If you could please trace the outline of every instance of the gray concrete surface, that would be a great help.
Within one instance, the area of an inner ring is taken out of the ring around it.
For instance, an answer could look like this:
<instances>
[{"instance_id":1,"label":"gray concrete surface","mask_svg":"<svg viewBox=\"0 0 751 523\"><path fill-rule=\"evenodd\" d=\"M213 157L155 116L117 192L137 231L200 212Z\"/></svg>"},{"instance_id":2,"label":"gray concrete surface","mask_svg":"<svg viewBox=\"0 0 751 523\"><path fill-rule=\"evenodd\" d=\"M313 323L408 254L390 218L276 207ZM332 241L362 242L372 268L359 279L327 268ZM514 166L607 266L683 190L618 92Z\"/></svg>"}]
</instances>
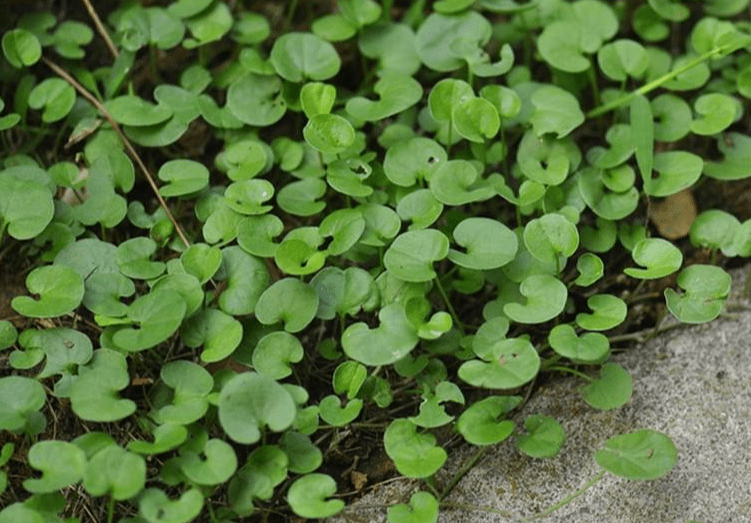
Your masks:
<instances>
[{"instance_id":1,"label":"gray concrete surface","mask_svg":"<svg viewBox=\"0 0 751 523\"><path fill-rule=\"evenodd\" d=\"M520 427L528 414L544 413L562 422L568 438L560 454L554 459L536 460L521 454L509 440L491 448L460 482L444 502L507 511L507 516L462 507L442 510L438 523L511 523L534 514L567 497L600 471L592 456L610 436L647 427L669 434L679 450L677 465L667 476L655 481L628 481L608 474L591 489L551 515L536 521L551 523L684 523L694 520L704 523L751 523L751 309L740 297L744 272L734 272L734 292L728 302L729 316L700 326L680 326L630 350L612 356L633 375L633 397L623 408L607 412L598 411L585 404L577 391L583 380L567 377L556 379L537 391L515 419ZM408 501L410 495L421 487L419 481L400 479L373 490L328 523L386 521L386 505ZM469 459L476 448L466 447L452 453L437 480L443 483Z\"/></svg>"}]
</instances>

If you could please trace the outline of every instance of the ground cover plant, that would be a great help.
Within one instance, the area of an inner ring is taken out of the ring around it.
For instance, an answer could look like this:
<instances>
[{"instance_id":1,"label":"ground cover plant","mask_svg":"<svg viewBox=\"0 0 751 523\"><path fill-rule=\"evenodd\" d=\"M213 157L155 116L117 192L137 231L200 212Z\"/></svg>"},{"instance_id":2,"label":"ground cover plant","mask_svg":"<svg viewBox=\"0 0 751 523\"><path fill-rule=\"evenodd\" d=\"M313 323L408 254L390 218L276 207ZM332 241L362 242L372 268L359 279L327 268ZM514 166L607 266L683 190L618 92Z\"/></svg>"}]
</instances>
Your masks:
<instances>
[{"instance_id":1,"label":"ground cover plant","mask_svg":"<svg viewBox=\"0 0 751 523\"><path fill-rule=\"evenodd\" d=\"M532 461L567 451L561 422L540 413L521 419L517 413L539 383L563 373L581 381L581 401L595 409L617 409L632 397L631 376L609 356L658 330L666 313L687 324L709 322L723 313L731 282L725 269L751 255L751 224L744 180L751 177L751 138L746 116L751 96L751 41L748 0L694 1L505 0L224 2L217 0L151 2L30 2L11 6L2 28L0 123L0 366L0 523L78 521L167 523L320 519L351 510L345 502L394 475L420 479L420 491L384 511L389 523L431 523L460 476L495 443L513 444ZM607 473L634 480L656 480L669 472L679 456L668 434L646 427L610 437L594 455L602 473L539 515L500 502L496 508L534 520L569 502ZM438 480L450 449L461 443L478 448L471 463L450 480Z\"/></svg>"}]
</instances>

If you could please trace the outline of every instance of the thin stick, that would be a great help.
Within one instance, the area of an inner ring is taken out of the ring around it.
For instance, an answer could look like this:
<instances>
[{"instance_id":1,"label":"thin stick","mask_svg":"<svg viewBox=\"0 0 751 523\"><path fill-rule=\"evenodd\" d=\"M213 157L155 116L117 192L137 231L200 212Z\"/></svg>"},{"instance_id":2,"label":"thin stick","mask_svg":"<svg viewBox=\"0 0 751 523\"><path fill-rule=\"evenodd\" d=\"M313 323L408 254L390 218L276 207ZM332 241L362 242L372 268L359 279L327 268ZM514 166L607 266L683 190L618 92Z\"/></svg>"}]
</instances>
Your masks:
<instances>
[{"instance_id":1,"label":"thin stick","mask_svg":"<svg viewBox=\"0 0 751 523\"><path fill-rule=\"evenodd\" d=\"M154 180L148 169L120 127L115 121L100 101L89 92L69 74L59 66L45 57L41 58L53 71L69 83L85 98L94 105L118 134L123 142L129 154L138 165L152 189L160 205L165 211L166 215L173 225L178 235L185 246L189 247L190 243L162 197Z\"/></svg>"},{"instance_id":2,"label":"thin stick","mask_svg":"<svg viewBox=\"0 0 751 523\"><path fill-rule=\"evenodd\" d=\"M119 56L117 49L110 38L108 33L91 3L90 0L82 0L97 30L104 40L109 50L115 59Z\"/></svg>"}]
</instances>

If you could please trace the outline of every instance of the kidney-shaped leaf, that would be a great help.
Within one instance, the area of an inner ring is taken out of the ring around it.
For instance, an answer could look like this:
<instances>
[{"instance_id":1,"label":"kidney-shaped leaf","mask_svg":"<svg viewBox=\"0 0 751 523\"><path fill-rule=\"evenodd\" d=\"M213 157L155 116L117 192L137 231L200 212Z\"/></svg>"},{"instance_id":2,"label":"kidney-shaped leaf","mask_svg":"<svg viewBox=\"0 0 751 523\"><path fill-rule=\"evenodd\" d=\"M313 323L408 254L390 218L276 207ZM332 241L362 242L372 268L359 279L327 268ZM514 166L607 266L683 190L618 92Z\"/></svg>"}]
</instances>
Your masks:
<instances>
[{"instance_id":1,"label":"kidney-shaped leaf","mask_svg":"<svg viewBox=\"0 0 751 523\"><path fill-rule=\"evenodd\" d=\"M169 183L159 189L159 193L165 197L183 196L198 192L206 187L209 182L209 170L202 164L193 160L181 159L169 161L163 164L158 171L158 175L161 180Z\"/></svg>"},{"instance_id":2,"label":"kidney-shaped leaf","mask_svg":"<svg viewBox=\"0 0 751 523\"><path fill-rule=\"evenodd\" d=\"M402 503L390 506L387 510L387 519L389 523L434 523L438 520L439 512L439 502L434 496L427 492L417 492L412 495L408 504Z\"/></svg>"},{"instance_id":3,"label":"kidney-shaped leaf","mask_svg":"<svg viewBox=\"0 0 751 523\"><path fill-rule=\"evenodd\" d=\"M508 303L503 307L503 311L510 319L519 323L543 323L555 317L564 310L568 294L565 284L552 275L542 275L538 274L526 277L520 284L519 290L526 299L526 304L514 303Z\"/></svg>"},{"instance_id":4,"label":"kidney-shaped leaf","mask_svg":"<svg viewBox=\"0 0 751 523\"><path fill-rule=\"evenodd\" d=\"M389 425L384 434L384 444L386 452L393 461L398 471L404 476L414 478L422 478L431 476L442 467L447 458L447 453L443 448L435 444L436 437L429 433L425 434L418 432L415 424L406 419L396 419Z\"/></svg>"},{"instance_id":5,"label":"kidney-shaped leaf","mask_svg":"<svg viewBox=\"0 0 751 523\"><path fill-rule=\"evenodd\" d=\"M125 500L133 497L144 488L146 477L146 464L143 458L136 454L130 452L115 444L110 445L99 451L88 461L83 479L83 485L87 492L94 496L101 496L109 494L114 500Z\"/></svg>"},{"instance_id":6,"label":"kidney-shaped leaf","mask_svg":"<svg viewBox=\"0 0 751 523\"><path fill-rule=\"evenodd\" d=\"M207 308L188 318L183 327L183 339L186 346L193 348L204 345L199 359L205 362L213 362L221 360L230 355L238 346L242 338L243 331L241 323L230 315L218 309Z\"/></svg>"},{"instance_id":7,"label":"kidney-shaped leaf","mask_svg":"<svg viewBox=\"0 0 751 523\"><path fill-rule=\"evenodd\" d=\"M23 166L0 171L0 240L6 229L12 237L21 240L31 239L41 233L48 225L54 215L54 206L51 192L47 185L49 178L46 172L35 168L42 176L29 177L24 175Z\"/></svg>"},{"instance_id":8,"label":"kidney-shaped leaf","mask_svg":"<svg viewBox=\"0 0 751 523\"><path fill-rule=\"evenodd\" d=\"M677 450L671 439L665 434L649 429L644 429L633 432L619 435L607 440L603 449L598 450L595 454L595 461L607 471L617 476L632 480L655 480L667 474L673 467L677 460Z\"/></svg>"},{"instance_id":9,"label":"kidney-shaped leaf","mask_svg":"<svg viewBox=\"0 0 751 523\"><path fill-rule=\"evenodd\" d=\"M401 359L412 351L417 344L419 339L416 329L408 320L403 303L391 303L380 310L379 315L380 325L375 329L370 329L367 324L361 322L348 326L342 335L342 346L345 352L349 357L366 365L378 366L391 364Z\"/></svg>"},{"instance_id":10,"label":"kidney-shaped leaf","mask_svg":"<svg viewBox=\"0 0 751 523\"><path fill-rule=\"evenodd\" d=\"M554 327L550 332L548 338L550 344L556 353L567 358L576 363L583 363L588 364L599 363L605 360L608 356L610 352L610 346L608 338L602 334L598 333L586 333L579 337L572 326L567 324L562 324Z\"/></svg>"},{"instance_id":11,"label":"kidney-shaped leaf","mask_svg":"<svg viewBox=\"0 0 751 523\"><path fill-rule=\"evenodd\" d=\"M238 443L251 444L260 440L262 430L266 425L271 431L279 432L288 428L294 420L296 412L295 401L288 391L271 377L253 372L245 372L232 377L221 389L218 406L220 424L229 437Z\"/></svg>"},{"instance_id":12,"label":"kidney-shaped leaf","mask_svg":"<svg viewBox=\"0 0 751 523\"><path fill-rule=\"evenodd\" d=\"M37 442L29 449L28 456L29 465L38 470L42 470L42 477L38 479L26 479L22 484L27 491L34 493L47 493L54 492L79 481L84 475L87 461L84 451L74 444L69 442L56 440L47 440Z\"/></svg>"},{"instance_id":13,"label":"kidney-shaped leaf","mask_svg":"<svg viewBox=\"0 0 751 523\"><path fill-rule=\"evenodd\" d=\"M422 282L431 280L437 276L432 266L434 262L444 259L448 255L449 245L449 240L443 233L434 229L422 229L424 230L409 231L401 234L395 239L384 255L384 264L389 272L399 279L409 282Z\"/></svg>"},{"instance_id":14,"label":"kidney-shaped leaf","mask_svg":"<svg viewBox=\"0 0 751 523\"><path fill-rule=\"evenodd\" d=\"M43 387L38 380L21 376L7 376L0 379L0 430L7 430L13 432L21 431L26 427L31 428L36 418L38 422L41 415L38 411L44 404L46 400L46 395Z\"/></svg>"},{"instance_id":15,"label":"kidney-shaped leaf","mask_svg":"<svg viewBox=\"0 0 751 523\"><path fill-rule=\"evenodd\" d=\"M341 59L332 44L310 33L289 32L281 36L275 41L270 54L270 61L280 76L291 82L301 82L307 79L321 81L333 77L338 73L341 66Z\"/></svg>"},{"instance_id":16,"label":"kidney-shaped leaf","mask_svg":"<svg viewBox=\"0 0 751 523\"><path fill-rule=\"evenodd\" d=\"M282 379L292 374L291 363L296 363L302 360L304 355L304 349L298 338L287 332L280 331L270 333L261 338L253 351L252 358L253 367L259 372L267 375L275 379Z\"/></svg>"},{"instance_id":17,"label":"kidney-shaped leaf","mask_svg":"<svg viewBox=\"0 0 751 523\"><path fill-rule=\"evenodd\" d=\"M610 329L622 323L627 314L627 306L625 302L615 296L607 294L598 294L588 298L587 304L595 312L591 314L583 313L577 314L576 319L577 325L584 329L594 331L601 331Z\"/></svg>"},{"instance_id":18,"label":"kidney-shaped leaf","mask_svg":"<svg viewBox=\"0 0 751 523\"><path fill-rule=\"evenodd\" d=\"M560 451L566 440L566 435L560 423L555 419L545 415L528 416L525 420L525 424L528 434L524 434L518 437L517 441L517 445L520 450L531 457L538 458L551 458L556 456Z\"/></svg>"},{"instance_id":19,"label":"kidney-shaped leaf","mask_svg":"<svg viewBox=\"0 0 751 523\"><path fill-rule=\"evenodd\" d=\"M456 424L456 429L468 443L480 446L485 446L498 443L506 439L514 431L515 423L510 420L499 420L499 418L506 414L514 408L521 402L522 398L518 396L491 396L475 403L466 409L458 418Z\"/></svg>"},{"instance_id":20,"label":"kidney-shaped leaf","mask_svg":"<svg viewBox=\"0 0 751 523\"><path fill-rule=\"evenodd\" d=\"M113 334L112 341L116 346L126 351L135 352L155 346L170 337L179 327L184 317L187 307L185 301L177 291L166 290L153 290L148 294L137 299L128 307L127 317L129 321L137 325L137 327L124 327Z\"/></svg>"},{"instance_id":21,"label":"kidney-shaped leaf","mask_svg":"<svg viewBox=\"0 0 751 523\"><path fill-rule=\"evenodd\" d=\"M316 314L318 307L318 295L313 287L297 279L291 278L285 278L276 282L266 289L259 298L255 310L256 318L265 325L270 325L282 320L286 332L295 333L301 331L312 321Z\"/></svg>"},{"instance_id":22,"label":"kidney-shaped leaf","mask_svg":"<svg viewBox=\"0 0 751 523\"><path fill-rule=\"evenodd\" d=\"M732 278L720 267L696 264L686 268L678 275L677 284L686 291L682 295L669 288L664 291L668 310L680 321L686 323L703 323L715 319L722 311L731 288Z\"/></svg>"},{"instance_id":23,"label":"kidney-shaped leaf","mask_svg":"<svg viewBox=\"0 0 751 523\"><path fill-rule=\"evenodd\" d=\"M303 135L307 143L319 151L330 154L337 154L342 152L353 144L356 136L355 131L350 122L341 116L333 114L317 114L311 118L303 129Z\"/></svg>"},{"instance_id":24,"label":"kidney-shaped leaf","mask_svg":"<svg viewBox=\"0 0 751 523\"><path fill-rule=\"evenodd\" d=\"M601 410L611 410L619 407L626 403L630 398L632 393L632 380L630 375L622 366L612 363L605 363L600 370L600 379L592 381L591 383L582 387L581 392L584 399L591 406Z\"/></svg>"},{"instance_id":25,"label":"kidney-shaped leaf","mask_svg":"<svg viewBox=\"0 0 751 523\"><path fill-rule=\"evenodd\" d=\"M564 137L584 122L584 114L581 110L577 98L567 91L552 85L547 85L536 90L530 100L536 109L530 118L536 135L540 136L546 133L556 133L558 138Z\"/></svg>"},{"instance_id":26,"label":"kidney-shaped leaf","mask_svg":"<svg viewBox=\"0 0 751 523\"><path fill-rule=\"evenodd\" d=\"M287 496L287 500L294 513L302 517L311 519L320 518L327 518L341 511L345 505L344 500L334 499L326 499L336 493L337 488L335 480L326 474L314 473L300 477L290 486Z\"/></svg>"},{"instance_id":27,"label":"kidney-shaped leaf","mask_svg":"<svg viewBox=\"0 0 751 523\"><path fill-rule=\"evenodd\" d=\"M673 273L679 269L683 261L683 256L679 248L668 241L660 238L648 238L640 241L635 245L632 251L632 256L635 262L646 267L646 269L632 268L631 267L624 269L624 273L635 278L642 279L658 279Z\"/></svg>"},{"instance_id":28,"label":"kidney-shaped leaf","mask_svg":"<svg viewBox=\"0 0 751 523\"><path fill-rule=\"evenodd\" d=\"M54 265L41 267L32 271L26 278L26 284L30 292L39 297L39 300L26 296L15 297L11 303L13 309L25 316L31 317L46 318L60 316L71 311L80 305L84 294L84 280L76 271L66 266Z\"/></svg>"},{"instance_id":29,"label":"kidney-shaped leaf","mask_svg":"<svg viewBox=\"0 0 751 523\"><path fill-rule=\"evenodd\" d=\"M700 156L684 151L667 151L655 154L653 165L654 170L660 173L658 177L645 179L644 190L648 195L662 197L671 195L693 185L700 177L704 164Z\"/></svg>"},{"instance_id":30,"label":"kidney-shaped leaf","mask_svg":"<svg viewBox=\"0 0 751 523\"><path fill-rule=\"evenodd\" d=\"M483 361L475 359L463 363L459 369L458 374L462 380L474 386L493 389L510 389L518 387L528 382L534 378L540 367L540 358L534 347L529 341L522 338L513 338L503 340L493 346L492 350Z\"/></svg>"},{"instance_id":31,"label":"kidney-shaped leaf","mask_svg":"<svg viewBox=\"0 0 751 523\"><path fill-rule=\"evenodd\" d=\"M410 76L393 72L384 72L373 88L374 92L379 95L379 101L373 101L363 97L354 97L347 101L345 108L347 112L358 120L369 121L379 121L404 111L418 102L422 96L423 91L421 84Z\"/></svg>"},{"instance_id":32,"label":"kidney-shaped leaf","mask_svg":"<svg viewBox=\"0 0 751 523\"><path fill-rule=\"evenodd\" d=\"M457 225L453 232L455 242L466 249L466 253L453 249L449 250L448 257L452 262L463 267L479 270L487 270L501 267L514 259L518 246L516 234L503 224L495 220L487 218L476 217L465 219Z\"/></svg>"}]
</instances>

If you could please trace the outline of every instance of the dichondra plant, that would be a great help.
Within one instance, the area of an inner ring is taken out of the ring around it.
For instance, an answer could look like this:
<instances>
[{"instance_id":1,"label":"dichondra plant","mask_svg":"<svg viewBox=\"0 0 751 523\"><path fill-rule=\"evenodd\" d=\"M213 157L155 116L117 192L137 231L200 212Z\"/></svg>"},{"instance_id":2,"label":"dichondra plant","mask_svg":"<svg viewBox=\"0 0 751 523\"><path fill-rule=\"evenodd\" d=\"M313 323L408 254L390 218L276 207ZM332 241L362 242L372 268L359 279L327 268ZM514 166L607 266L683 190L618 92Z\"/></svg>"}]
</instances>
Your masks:
<instances>
[{"instance_id":1,"label":"dichondra plant","mask_svg":"<svg viewBox=\"0 0 751 523\"><path fill-rule=\"evenodd\" d=\"M632 376L610 358L616 344L638 327L631 304L664 294L666 310L683 323L709 322L722 314L732 283L721 262L751 255L750 217L704 206L683 235L660 235L652 207L700 185L738 184L751 175L751 137L745 116L751 96L751 40L746 1L487 0L287 2L225 2L218 0L80 3L51 11L12 8L2 24L0 71L0 273L29 292L13 292L0 320L0 493L3 499L0 522L85 520L68 509L80 495L108 522L159 523L271 521L290 516L321 520L346 510L346 476L360 492L368 480L350 449L351 438L366 434L393 464L396 474L421 480L421 489L384 513L390 523L434 523L459 477L443 477L451 434L478 449L473 464L491 444L513 444L528 459L550 459L567 449L561 422L541 412L518 416L541 374L557 373L582 381L579 400L595 410L617 409L632 398ZM602 470L594 479L531 520L570 502L607 473L633 480L657 480L673 468L678 454L668 434L637 426L630 433L610 435L593 457ZM332 455L345 456L347 474L336 475Z\"/></svg>"}]
</instances>

